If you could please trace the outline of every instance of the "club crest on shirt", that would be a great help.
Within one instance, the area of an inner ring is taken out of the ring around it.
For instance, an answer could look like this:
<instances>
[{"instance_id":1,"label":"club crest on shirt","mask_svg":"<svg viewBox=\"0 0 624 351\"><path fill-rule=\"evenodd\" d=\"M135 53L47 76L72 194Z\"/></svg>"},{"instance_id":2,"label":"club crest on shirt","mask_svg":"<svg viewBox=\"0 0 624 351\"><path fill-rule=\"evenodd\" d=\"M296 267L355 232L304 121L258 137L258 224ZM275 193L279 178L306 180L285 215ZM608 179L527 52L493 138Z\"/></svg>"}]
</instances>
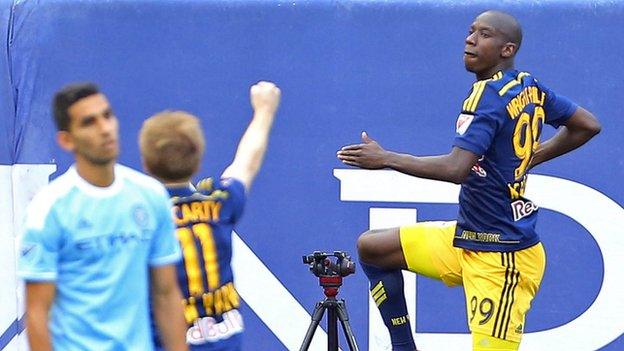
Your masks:
<instances>
[{"instance_id":1,"label":"club crest on shirt","mask_svg":"<svg viewBox=\"0 0 624 351\"><path fill-rule=\"evenodd\" d=\"M149 220L149 216L147 210L141 205L136 205L133 209L133 217L136 224L142 229L144 229L148 227Z\"/></svg>"},{"instance_id":2,"label":"club crest on shirt","mask_svg":"<svg viewBox=\"0 0 624 351\"><path fill-rule=\"evenodd\" d=\"M458 118L456 122L456 131L459 135L463 135L467 130L474 118L474 115L466 114L461 113L458 117Z\"/></svg>"}]
</instances>

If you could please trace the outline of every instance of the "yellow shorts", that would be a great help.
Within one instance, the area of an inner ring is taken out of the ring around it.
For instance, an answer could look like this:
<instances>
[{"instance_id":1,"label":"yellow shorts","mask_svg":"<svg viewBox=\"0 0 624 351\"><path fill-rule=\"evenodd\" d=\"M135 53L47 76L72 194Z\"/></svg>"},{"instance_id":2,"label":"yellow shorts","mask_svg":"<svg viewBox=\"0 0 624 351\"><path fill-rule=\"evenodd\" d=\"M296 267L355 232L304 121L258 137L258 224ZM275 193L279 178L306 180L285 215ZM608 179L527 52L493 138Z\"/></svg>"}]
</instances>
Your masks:
<instances>
[{"instance_id":1,"label":"yellow shorts","mask_svg":"<svg viewBox=\"0 0 624 351\"><path fill-rule=\"evenodd\" d=\"M400 228L400 239L408 270L442 281L449 286L461 285L464 287L469 325L471 332L520 343L524 327L526 314L542 280L545 267L545 253L541 243L525 249L514 252L477 252L452 246L456 224L452 222L424 222Z\"/></svg>"}]
</instances>

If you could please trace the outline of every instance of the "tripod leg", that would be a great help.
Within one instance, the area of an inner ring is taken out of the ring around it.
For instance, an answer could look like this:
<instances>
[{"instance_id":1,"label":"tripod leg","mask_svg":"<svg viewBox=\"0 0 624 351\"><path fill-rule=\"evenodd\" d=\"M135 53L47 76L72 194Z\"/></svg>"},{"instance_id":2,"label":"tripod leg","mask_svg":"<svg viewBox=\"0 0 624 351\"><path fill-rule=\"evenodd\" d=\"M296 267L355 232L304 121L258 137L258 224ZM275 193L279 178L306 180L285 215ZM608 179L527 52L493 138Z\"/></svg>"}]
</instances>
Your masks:
<instances>
[{"instance_id":1,"label":"tripod leg","mask_svg":"<svg viewBox=\"0 0 624 351\"><path fill-rule=\"evenodd\" d=\"M325 311L326 307L322 302L318 302L316 306L314 312L313 310L312 318L311 322L307 331L304 339L299 351L307 351L310 346L312 339L317 328L322 318Z\"/></svg>"},{"instance_id":2,"label":"tripod leg","mask_svg":"<svg viewBox=\"0 0 624 351\"><path fill-rule=\"evenodd\" d=\"M339 300L337 306L336 311L338 318L341 322L346 339L349 347L351 351L358 351L358 349L354 335L350 325L349 320L348 314L344 300Z\"/></svg>"},{"instance_id":3,"label":"tripod leg","mask_svg":"<svg viewBox=\"0 0 624 351\"><path fill-rule=\"evenodd\" d=\"M327 324L328 346L328 351L338 351L338 345L339 345L338 341L337 320L338 322L336 310L337 305L335 301L332 301L331 305L328 307Z\"/></svg>"}]
</instances>

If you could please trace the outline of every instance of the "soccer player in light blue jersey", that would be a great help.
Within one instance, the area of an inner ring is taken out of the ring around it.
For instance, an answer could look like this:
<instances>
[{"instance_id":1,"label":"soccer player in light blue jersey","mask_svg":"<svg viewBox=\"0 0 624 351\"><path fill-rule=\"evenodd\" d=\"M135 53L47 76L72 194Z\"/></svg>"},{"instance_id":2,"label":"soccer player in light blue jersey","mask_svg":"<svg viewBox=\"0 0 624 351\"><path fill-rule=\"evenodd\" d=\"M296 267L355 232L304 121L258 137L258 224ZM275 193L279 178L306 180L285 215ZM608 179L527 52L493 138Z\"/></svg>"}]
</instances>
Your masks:
<instances>
[{"instance_id":1,"label":"soccer player in light blue jersey","mask_svg":"<svg viewBox=\"0 0 624 351\"><path fill-rule=\"evenodd\" d=\"M74 154L76 163L36 195L28 207L24 231L21 236L18 275L26 282L26 324L30 348L37 351L64 350L132 351L153 349L149 316L149 292L151 287L155 317L167 350L187 350L184 340L184 323L180 291L176 283L175 263L180 260L180 248L175 238L166 190L157 180L115 163L119 152L118 135L118 121L105 96L92 83L69 85L56 93L53 104L58 144L65 150Z\"/></svg>"},{"instance_id":2,"label":"soccer player in light blue jersey","mask_svg":"<svg viewBox=\"0 0 624 351\"><path fill-rule=\"evenodd\" d=\"M232 253L232 229L241 217L247 194L262 163L281 93L278 87L269 82L260 82L251 87L250 92L254 115L238 146L234 160L217 181L202 180L196 187L191 184L191 178L199 169L205 143L199 119L183 111L165 111L152 116L144 122L140 132L139 142L145 170L164 183L172 199L173 216L183 254L183 261L178 264L178 278L183 294L184 311L187 324L186 340L192 351L238 351L243 349L242 344L243 321L239 311L239 296L234 285L231 263Z\"/></svg>"},{"instance_id":3,"label":"soccer player in light blue jersey","mask_svg":"<svg viewBox=\"0 0 624 351\"><path fill-rule=\"evenodd\" d=\"M401 227L366 232L358 239L358 251L363 270L369 279L372 296L390 333L393 350L415 350L405 301L401 268L443 281L448 286L464 286L468 320L473 340L473 350L517 350L524 332L525 317L539 288L545 268L545 253L535 229L538 207L524 196L529 168L580 147L600 131L601 126L591 113L564 97L555 93L528 73L514 70L514 58L521 44L522 32L516 18L502 12L488 11L478 16L472 24L465 42L464 61L466 69L475 74L477 79L462 106L456 125L456 134L451 151L446 155L419 157L387 151L363 132L361 144L347 146L338 151L338 158L346 164L368 169L390 168L409 175L461 184L457 221L441 222L425 222ZM540 137L544 124L560 129L554 137L542 143Z\"/></svg>"}]
</instances>

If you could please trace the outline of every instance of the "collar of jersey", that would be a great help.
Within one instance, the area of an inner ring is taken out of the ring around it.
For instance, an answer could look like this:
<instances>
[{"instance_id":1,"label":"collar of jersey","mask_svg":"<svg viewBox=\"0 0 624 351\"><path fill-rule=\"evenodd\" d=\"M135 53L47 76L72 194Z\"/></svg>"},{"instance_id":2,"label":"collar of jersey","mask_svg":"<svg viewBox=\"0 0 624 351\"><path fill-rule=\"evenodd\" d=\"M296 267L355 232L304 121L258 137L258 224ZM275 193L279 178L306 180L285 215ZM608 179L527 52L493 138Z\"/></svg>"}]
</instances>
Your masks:
<instances>
[{"instance_id":1,"label":"collar of jersey","mask_svg":"<svg viewBox=\"0 0 624 351\"><path fill-rule=\"evenodd\" d=\"M171 185L167 185L166 188L170 195L170 196L174 196L181 197L189 196L196 192L196 189L191 182L187 183L189 184Z\"/></svg>"},{"instance_id":2,"label":"collar of jersey","mask_svg":"<svg viewBox=\"0 0 624 351\"><path fill-rule=\"evenodd\" d=\"M499 73L501 73L501 76L504 77L505 75L509 75L516 76L518 71L517 69L513 68L508 68L510 69L505 69L497 71L493 76L488 79L492 79Z\"/></svg>"},{"instance_id":3,"label":"collar of jersey","mask_svg":"<svg viewBox=\"0 0 624 351\"><path fill-rule=\"evenodd\" d=\"M122 187L121 174L119 167L116 164L114 170L115 177L113 183L107 187L100 187L92 185L79 175L74 164L68 169L68 173L75 179L75 183L78 188L85 193L91 196L96 197L110 197L115 195L119 193Z\"/></svg>"}]
</instances>

